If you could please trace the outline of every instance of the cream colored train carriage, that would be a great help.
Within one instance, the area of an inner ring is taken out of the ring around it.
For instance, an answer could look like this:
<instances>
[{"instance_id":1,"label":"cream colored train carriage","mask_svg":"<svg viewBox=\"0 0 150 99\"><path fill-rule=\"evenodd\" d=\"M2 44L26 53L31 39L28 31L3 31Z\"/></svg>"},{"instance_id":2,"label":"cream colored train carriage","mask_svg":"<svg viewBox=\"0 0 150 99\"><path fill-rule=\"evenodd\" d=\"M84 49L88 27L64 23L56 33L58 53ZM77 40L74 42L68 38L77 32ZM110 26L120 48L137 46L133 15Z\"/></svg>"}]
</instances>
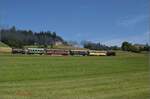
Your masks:
<instances>
[{"instance_id":1,"label":"cream colored train carriage","mask_svg":"<svg viewBox=\"0 0 150 99\"><path fill-rule=\"evenodd\" d=\"M93 50L89 50L89 56L107 56L107 51L99 51Z\"/></svg>"}]
</instances>

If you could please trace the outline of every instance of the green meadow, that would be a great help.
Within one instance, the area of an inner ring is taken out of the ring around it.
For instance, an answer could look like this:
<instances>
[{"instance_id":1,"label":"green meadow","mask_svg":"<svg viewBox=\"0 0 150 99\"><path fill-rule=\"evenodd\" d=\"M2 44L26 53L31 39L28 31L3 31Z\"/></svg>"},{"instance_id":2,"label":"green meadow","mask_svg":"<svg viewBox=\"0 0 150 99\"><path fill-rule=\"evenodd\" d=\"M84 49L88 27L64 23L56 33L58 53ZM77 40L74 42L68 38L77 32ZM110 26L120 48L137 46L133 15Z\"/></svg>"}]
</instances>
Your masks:
<instances>
[{"instance_id":1,"label":"green meadow","mask_svg":"<svg viewBox=\"0 0 150 99\"><path fill-rule=\"evenodd\" d=\"M0 56L0 99L150 99L150 84L149 80L150 78L148 58L148 54L140 54L125 52L119 52L116 56L92 57L94 56L88 57L90 56L84 57L76 56L55 57L35 55L30 56L28 55L12 55L6 54L8 55L2 54Z\"/></svg>"}]
</instances>

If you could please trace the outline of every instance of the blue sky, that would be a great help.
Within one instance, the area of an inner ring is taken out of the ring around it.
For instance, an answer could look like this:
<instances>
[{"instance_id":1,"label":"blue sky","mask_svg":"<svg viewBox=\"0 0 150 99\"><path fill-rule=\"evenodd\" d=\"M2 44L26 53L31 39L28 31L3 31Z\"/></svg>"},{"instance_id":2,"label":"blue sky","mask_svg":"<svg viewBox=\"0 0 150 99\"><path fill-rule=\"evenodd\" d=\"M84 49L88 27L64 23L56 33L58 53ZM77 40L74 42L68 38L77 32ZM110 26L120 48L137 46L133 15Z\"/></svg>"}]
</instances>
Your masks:
<instances>
[{"instance_id":1,"label":"blue sky","mask_svg":"<svg viewBox=\"0 0 150 99\"><path fill-rule=\"evenodd\" d=\"M148 42L149 29L148 25L149 11L149 0L0 0L0 24L3 26L11 26L15 25L19 29L30 29L34 31L48 31L48 30L57 32L61 36L66 40L74 40L79 42L85 40L96 42L100 42L109 45L120 45L124 41L129 41L135 43L144 43Z\"/></svg>"}]
</instances>

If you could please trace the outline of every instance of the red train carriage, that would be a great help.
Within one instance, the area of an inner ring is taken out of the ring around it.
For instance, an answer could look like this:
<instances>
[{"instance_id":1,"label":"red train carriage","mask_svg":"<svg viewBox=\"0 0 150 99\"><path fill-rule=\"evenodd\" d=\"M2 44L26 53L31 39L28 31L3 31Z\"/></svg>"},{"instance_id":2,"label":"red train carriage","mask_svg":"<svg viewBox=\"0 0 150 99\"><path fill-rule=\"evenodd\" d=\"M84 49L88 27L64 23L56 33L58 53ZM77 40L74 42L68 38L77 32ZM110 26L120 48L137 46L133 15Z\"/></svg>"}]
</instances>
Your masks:
<instances>
[{"instance_id":1,"label":"red train carriage","mask_svg":"<svg viewBox=\"0 0 150 99\"><path fill-rule=\"evenodd\" d=\"M65 56L69 55L69 50L57 49L46 49L46 53L47 55L51 55L54 56L52 55L56 56L54 55L59 56Z\"/></svg>"}]
</instances>

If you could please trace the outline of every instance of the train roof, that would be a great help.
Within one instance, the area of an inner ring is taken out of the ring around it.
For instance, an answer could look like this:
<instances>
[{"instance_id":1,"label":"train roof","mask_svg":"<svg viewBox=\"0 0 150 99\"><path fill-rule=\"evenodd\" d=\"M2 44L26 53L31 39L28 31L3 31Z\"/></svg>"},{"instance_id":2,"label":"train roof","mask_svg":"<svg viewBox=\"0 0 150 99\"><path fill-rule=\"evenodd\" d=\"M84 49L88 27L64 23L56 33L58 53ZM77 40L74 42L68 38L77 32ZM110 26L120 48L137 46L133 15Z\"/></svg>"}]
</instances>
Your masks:
<instances>
[{"instance_id":1,"label":"train roof","mask_svg":"<svg viewBox=\"0 0 150 99\"><path fill-rule=\"evenodd\" d=\"M60 51L69 52L69 50L61 49L46 49L46 51L55 51L62 52Z\"/></svg>"},{"instance_id":2,"label":"train roof","mask_svg":"<svg viewBox=\"0 0 150 99\"><path fill-rule=\"evenodd\" d=\"M104 51L104 53L108 51L102 50L88 50L91 52L98 52L103 53Z\"/></svg>"},{"instance_id":3,"label":"train roof","mask_svg":"<svg viewBox=\"0 0 150 99\"><path fill-rule=\"evenodd\" d=\"M44 50L44 48L28 48L26 49L33 50Z\"/></svg>"},{"instance_id":4,"label":"train roof","mask_svg":"<svg viewBox=\"0 0 150 99\"><path fill-rule=\"evenodd\" d=\"M70 51L87 51L89 50L81 49L75 49L73 50Z\"/></svg>"},{"instance_id":5,"label":"train roof","mask_svg":"<svg viewBox=\"0 0 150 99\"><path fill-rule=\"evenodd\" d=\"M24 49L18 48L12 48L12 50L22 50Z\"/></svg>"}]
</instances>

